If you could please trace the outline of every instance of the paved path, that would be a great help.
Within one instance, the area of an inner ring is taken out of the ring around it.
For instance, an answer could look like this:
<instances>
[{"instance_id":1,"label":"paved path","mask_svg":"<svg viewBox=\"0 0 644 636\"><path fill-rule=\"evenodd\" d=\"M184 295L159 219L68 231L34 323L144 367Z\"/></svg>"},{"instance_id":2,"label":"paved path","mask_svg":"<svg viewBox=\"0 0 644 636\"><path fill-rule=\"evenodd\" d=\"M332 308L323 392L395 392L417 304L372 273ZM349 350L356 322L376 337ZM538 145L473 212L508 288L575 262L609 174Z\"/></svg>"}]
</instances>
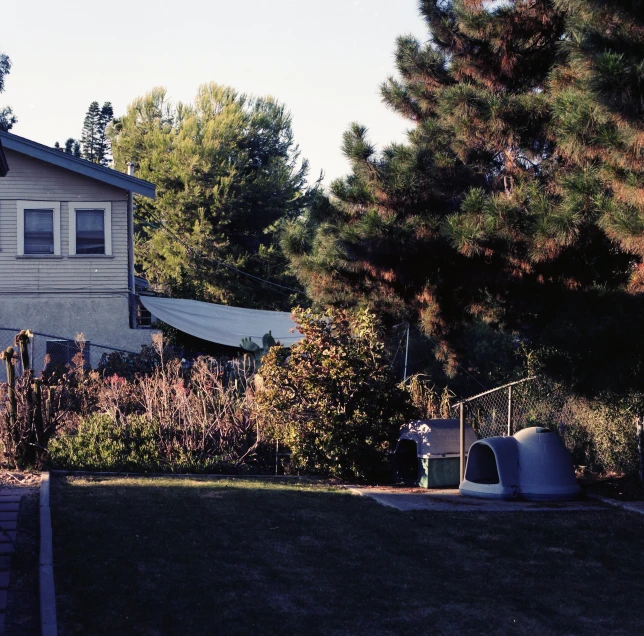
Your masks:
<instances>
[{"instance_id":1,"label":"paved path","mask_svg":"<svg viewBox=\"0 0 644 636\"><path fill-rule=\"evenodd\" d=\"M537 502L490 500L462 496L457 489L431 490L420 492L399 491L393 489L354 487L351 491L362 496L368 496L382 505L395 508L401 511L412 511L419 510L461 512L501 512L534 511L538 512L553 511L605 510L609 507L597 500L582 500L567 502Z\"/></svg>"},{"instance_id":2,"label":"paved path","mask_svg":"<svg viewBox=\"0 0 644 636\"><path fill-rule=\"evenodd\" d=\"M10 556L14 549L16 537L18 513L21 497L26 493L26 489L12 488L0 488L0 636L4 633L6 603L10 572Z\"/></svg>"}]
</instances>

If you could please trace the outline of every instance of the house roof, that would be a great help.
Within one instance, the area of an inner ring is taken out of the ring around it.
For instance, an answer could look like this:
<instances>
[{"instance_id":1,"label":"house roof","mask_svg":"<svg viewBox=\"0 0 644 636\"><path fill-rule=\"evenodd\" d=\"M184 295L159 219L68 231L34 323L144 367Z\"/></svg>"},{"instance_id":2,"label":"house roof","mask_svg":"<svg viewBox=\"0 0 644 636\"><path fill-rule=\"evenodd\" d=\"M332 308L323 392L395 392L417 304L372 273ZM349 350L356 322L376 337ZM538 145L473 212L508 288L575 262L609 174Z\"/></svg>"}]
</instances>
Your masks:
<instances>
[{"instance_id":1,"label":"house roof","mask_svg":"<svg viewBox=\"0 0 644 636\"><path fill-rule=\"evenodd\" d=\"M9 133L0 131L0 176L4 176L8 168L2 149L11 150L102 182L110 185L154 199L156 186L149 182L73 156L57 149L51 148L25 138ZM3 158L5 168L3 173Z\"/></svg>"},{"instance_id":2,"label":"house roof","mask_svg":"<svg viewBox=\"0 0 644 636\"><path fill-rule=\"evenodd\" d=\"M0 139L0 177L5 177L9 169L8 164L4 152L2 144Z\"/></svg>"}]
</instances>

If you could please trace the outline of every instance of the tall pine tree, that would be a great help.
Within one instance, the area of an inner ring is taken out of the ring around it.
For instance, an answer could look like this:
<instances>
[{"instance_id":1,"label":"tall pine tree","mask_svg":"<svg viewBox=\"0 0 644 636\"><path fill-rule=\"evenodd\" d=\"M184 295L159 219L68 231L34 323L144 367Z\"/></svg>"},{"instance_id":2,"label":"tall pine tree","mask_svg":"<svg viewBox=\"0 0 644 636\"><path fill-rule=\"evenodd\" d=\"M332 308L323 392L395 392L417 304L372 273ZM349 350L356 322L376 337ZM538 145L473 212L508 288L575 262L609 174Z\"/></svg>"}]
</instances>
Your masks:
<instances>
[{"instance_id":1,"label":"tall pine tree","mask_svg":"<svg viewBox=\"0 0 644 636\"><path fill-rule=\"evenodd\" d=\"M113 109L110 102L105 102L101 108L98 102L94 101L90 105L86 114L83 126L82 137L82 157L92 162L107 166L111 160L111 147L108 135L108 126L113 122Z\"/></svg>"},{"instance_id":2,"label":"tall pine tree","mask_svg":"<svg viewBox=\"0 0 644 636\"><path fill-rule=\"evenodd\" d=\"M449 367L468 354L462 346L466 332L479 322L515 334L532 345L549 348L551 369L588 388L623 388L641 384L644 343L638 324L643 307L640 289L644 281L644 125L644 40L642 2L622 0L617 3L588 0L517 0L502 3L477 0L422 0L419 5L431 35L425 44L410 36L399 37L396 53L398 75L382 84L383 101L410 121L409 143L390 145L378 155L362 125L355 124L345 133L343 149L352 166L351 175L332 184L332 201L290 226L283 240L299 276L319 303L370 303L395 318L413 319L438 343L437 354Z\"/></svg>"}]
</instances>

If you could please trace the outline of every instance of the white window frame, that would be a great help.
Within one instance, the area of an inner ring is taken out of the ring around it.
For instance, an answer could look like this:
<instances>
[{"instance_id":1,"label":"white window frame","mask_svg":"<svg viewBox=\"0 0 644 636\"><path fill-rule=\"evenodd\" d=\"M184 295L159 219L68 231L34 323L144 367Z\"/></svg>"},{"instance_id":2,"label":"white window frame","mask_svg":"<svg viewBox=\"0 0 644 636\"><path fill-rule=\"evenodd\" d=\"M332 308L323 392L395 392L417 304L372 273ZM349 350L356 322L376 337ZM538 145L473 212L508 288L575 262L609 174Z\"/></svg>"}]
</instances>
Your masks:
<instances>
[{"instance_id":1,"label":"white window frame","mask_svg":"<svg viewBox=\"0 0 644 636\"><path fill-rule=\"evenodd\" d=\"M61 256L60 210L60 202L40 201L26 201L17 201L17 256L27 256L33 258L47 258L53 256ZM24 215L26 209L45 210L53 210L54 255L42 254L25 254L24 249Z\"/></svg>"},{"instance_id":2,"label":"white window frame","mask_svg":"<svg viewBox=\"0 0 644 636\"><path fill-rule=\"evenodd\" d=\"M94 258L104 256L112 256L112 243L111 202L69 202L69 255L88 258ZM76 254L76 213L78 209L104 210L104 224L105 254Z\"/></svg>"}]
</instances>

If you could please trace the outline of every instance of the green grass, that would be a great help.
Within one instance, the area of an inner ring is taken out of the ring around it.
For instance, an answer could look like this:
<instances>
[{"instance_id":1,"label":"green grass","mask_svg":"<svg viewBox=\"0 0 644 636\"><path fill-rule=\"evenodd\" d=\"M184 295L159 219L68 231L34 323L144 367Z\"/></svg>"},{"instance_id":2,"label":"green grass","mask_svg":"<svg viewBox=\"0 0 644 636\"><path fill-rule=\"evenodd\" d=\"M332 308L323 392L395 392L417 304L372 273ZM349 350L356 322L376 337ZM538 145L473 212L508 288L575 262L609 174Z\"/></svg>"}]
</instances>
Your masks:
<instances>
[{"instance_id":1,"label":"green grass","mask_svg":"<svg viewBox=\"0 0 644 636\"><path fill-rule=\"evenodd\" d=\"M644 630L641 600L644 596L644 519L620 511L488 514L399 512L338 489L314 483L248 479L54 478L52 492L55 570L60 634L99 635L302 634L634 634Z\"/></svg>"}]
</instances>

